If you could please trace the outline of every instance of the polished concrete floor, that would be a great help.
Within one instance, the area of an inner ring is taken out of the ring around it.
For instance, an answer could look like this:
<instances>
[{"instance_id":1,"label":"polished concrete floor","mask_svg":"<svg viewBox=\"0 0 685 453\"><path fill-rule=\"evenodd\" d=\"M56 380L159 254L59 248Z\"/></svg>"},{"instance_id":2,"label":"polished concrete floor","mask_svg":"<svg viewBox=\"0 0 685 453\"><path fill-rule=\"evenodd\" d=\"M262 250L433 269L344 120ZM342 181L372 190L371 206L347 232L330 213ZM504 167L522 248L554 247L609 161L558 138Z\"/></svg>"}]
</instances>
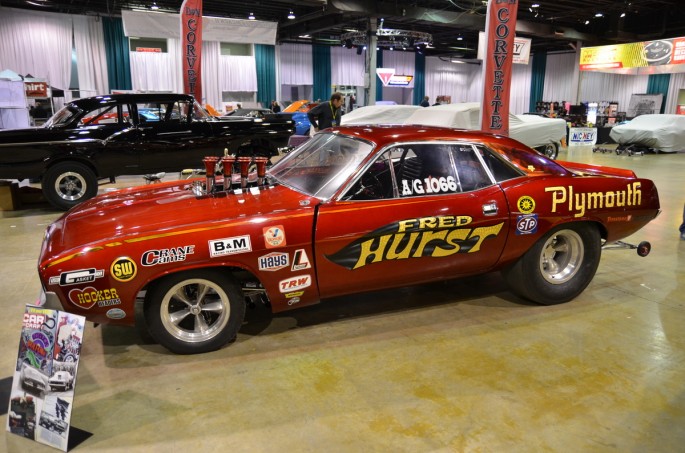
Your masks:
<instances>
[{"instance_id":1,"label":"polished concrete floor","mask_svg":"<svg viewBox=\"0 0 685 453\"><path fill-rule=\"evenodd\" d=\"M595 280L581 296L565 305L545 307L524 302L508 292L499 274L331 300L320 305L273 316L263 307L250 311L236 343L216 352L197 356L176 356L142 338L135 329L87 325L72 417L72 451L225 452L685 452L685 241L681 241L677 230L685 201L685 154L633 156L593 153L587 147L561 151L562 159L629 168L657 182L663 213L629 241L651 240L653 253L644 259L629 250L604 251ZM46 207L3 212L0 221L0 308L2 312L0 382L7 388L14 364L24 305L34 301L39 291L36 260L44 228L60 214ZM12 452L55 450L7 433L0 449Z\"/></svg>"}]
</instances>

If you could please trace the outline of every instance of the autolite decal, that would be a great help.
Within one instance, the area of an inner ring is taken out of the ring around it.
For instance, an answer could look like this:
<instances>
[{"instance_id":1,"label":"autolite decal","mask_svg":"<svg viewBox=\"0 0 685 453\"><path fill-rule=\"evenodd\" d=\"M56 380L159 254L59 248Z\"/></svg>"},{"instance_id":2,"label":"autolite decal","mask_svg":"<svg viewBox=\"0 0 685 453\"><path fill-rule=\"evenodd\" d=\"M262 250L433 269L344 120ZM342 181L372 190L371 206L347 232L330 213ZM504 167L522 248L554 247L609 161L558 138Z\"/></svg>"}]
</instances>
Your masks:
<instances>
[{"instance_id":1,"label":"autolite decal","mask_svg":"<svg viewBox=\"0 0 685 453\"><path fill-rule=\"evenodd\" d=\"M184 246L171 248L167 249L151 250L144 252L141 258L141 264L144 266L152 266L160 264L185 261L187 257L187 255L194 254L194 245Z\"/></svg>"},{"instance_id":2,"label":"autolite decal","mask_svg":"<svg viewBox=\"0 0 685 453\"><path fill-rule=\"evenodd\" d=\"M586 209L596 209L631 206L637 206L641 205L641 182L634 182L627 185L625 190L621 190L601 192L586 192L574 193L574 186L557 186L544 188L546 192L552 192L552 212L556 213L558 208L566 207L570 213L574 213L574 217L582 217L585 213Z\"/></svg>"},{"instance_id":3,"label":"autolite decal","mask_svg":"<svg viewBox=\"0 0 685 453\"><path fill-rule=\"evenodd\" d=\"M302 275L279 281L279 289L281 293L288 293L309 287L311 284L311 275Z\"/></svg>"},{"instance_id":4,"label":"autolite decal","mask_svg":"<svg viewBox=\"0 0 685 453\"><path fill-rule=\"evenodd\" d=\"M460 228L471 223L473 219L469 216L437 216L403 220L380 228L354 241L339 251L326 257L333 262L351 270L382 261L426 257L444 257L459 253L472 253L480 251L482 244L487 238L497 236L503 227L503 223L475 228Z\"/></svg>"},{"instance_id":5,"label":"autolite decal","mask_svg":"<svg viewBox=\"0 0 685 453\"><path fill-rule=\"evenodd\" d=\"M96 304L100 307L104 307L122 304L115 288L106 289L102 290L98 290L92 287L88 287L83 289L72 289L69 293L69 300L75 304L87 309Z\"/></svg>"}]
</instances>

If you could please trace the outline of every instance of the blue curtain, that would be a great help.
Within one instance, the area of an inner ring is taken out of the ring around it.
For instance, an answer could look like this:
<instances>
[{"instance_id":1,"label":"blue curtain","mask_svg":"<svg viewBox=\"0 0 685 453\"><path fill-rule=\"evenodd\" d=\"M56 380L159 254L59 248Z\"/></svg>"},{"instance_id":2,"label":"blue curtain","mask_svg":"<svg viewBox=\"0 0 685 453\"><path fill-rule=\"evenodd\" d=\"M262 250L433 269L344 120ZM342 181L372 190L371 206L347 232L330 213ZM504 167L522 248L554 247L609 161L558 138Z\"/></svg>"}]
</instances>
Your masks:
<instances>
[{"instance_id":1,"label":"blue curtain","mask_svg":"<svg viewBox=\"0 0 685 453\"><path fill-rule=\"evenodd\" d=\"M330 51L330 47L325 45L313 45L312 53L313 75L313 100L328 101L331 95L331 83L332 77L331 72Z\"/></svg>"},{"instance_id":2,"label":"blue curtain","mask_svg":"<svg viewBox=\"0 0 685 453\"><path fill-rule=\"evenodd\" d=\"M121 18L102 17L107 68L108 72L108 80L110 90L118 89L123 90L132 90L132 85L131 78L128 40L123 31L123 23Z\"/></svg>"},{"instance_id":3,"label":"blue curtain","mask_svg":"<svg viewBox=\"0 0 685 453\"><path fill-rule=\"evenodd\" d=\"M375 73L369 75L376 80L376 101L380 101L383 100L383 84L379 77ZM377 55L376 68L383 68L383 51L384 50L380 49L376 51Z\"/></svg>"},{"instance_id":4,"label":"blue curtain","mask_svg":"<svg viewBox=\"0 0 685 453\"><path fill-rule=\"evenodd\" d=\"M546 67L546 61L547 53L534 53L531 77L531 84L529 104L529 112L536 112L536 101L543 101L544 86L544 82Z\"/></svg>"},{"instance_id":5,"label":"blue curtain","mask_svg":"<svg viewBox=\"0 0 685 453\"><path fill-rule=\"evenodd\" d=\"M416 51L415 56L415 73L414 78L413 101L413 105L419 105L422 101L425 95L425 55L424 55Z\"/></svg>"},{"instance_id":6,"label":"blue curtain","mask_svg":"<svg viewBox=\"0 0 685 453\"><path fill-rule=\"evenodd\" d=\"M665 108L666 100L670 83L671 74L654 74L648 76L647 94L663 94L663 99L660 111L661 115L665 112Z\"/></svg>"},{"instance_id":7,"label":"blue curtain","mask_svg":"<svg viewBox=\"0 0 685 453\"><path fill-rule=\"evenodd\" d=\"M271 45L265 45L255 44L255 53L257 84L257 100L264 108L270 108L271 101L276 99L276 79L275 56L275 47Z\"/></svg>"}]
</instances>

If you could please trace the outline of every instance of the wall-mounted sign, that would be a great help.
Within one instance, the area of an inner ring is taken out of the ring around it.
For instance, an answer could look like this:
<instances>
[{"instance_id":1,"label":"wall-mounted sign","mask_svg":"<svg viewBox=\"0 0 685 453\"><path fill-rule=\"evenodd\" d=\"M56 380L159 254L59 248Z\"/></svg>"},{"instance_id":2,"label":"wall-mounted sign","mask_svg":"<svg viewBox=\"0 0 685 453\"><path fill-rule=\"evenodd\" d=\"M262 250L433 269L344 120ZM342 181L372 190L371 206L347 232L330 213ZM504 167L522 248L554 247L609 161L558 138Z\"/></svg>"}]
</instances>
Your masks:
<instances>
[{"instance_id":1,"label":"wall-mounted sign","mask_svg":"<svg viewBox=\"0 0 685 453\"><path fill-rule=\"evenodd\" d=\"M395 75L395 68L377 68L376 73L379 78L383 84L383 86L407 86L413 81L413 76L409 75Z\"/></svg>"},{"instance_id":2,"label":"wall-mounted sign","mask_svg":"<svg viewBox=\"0 0 685 453\"><path fill-rule=\"evenodd\" d=\"M161 53L162 51L162 49L161 48L143 47L136 47L136 52L146 52Z\"/></svg>"},{"instance_id":3,"label":"wall-mounted sign","mask_svg":"<svg viewBox=\"0 0 685 453\"><path fill-rule=\"evenodd\" d=\"M47 82L37 82L25 82L24 85L26 97L31 98L48 98L48 86Z\"/></svg>"},{"instance_id":4,"label":"wall-mounted sign","mask_svg":"<svg viewBox=\"0 0 685 453\"><path fill-rule=\"evenodd\" d=\"M588 71L615 70L634 68L642 68L669 65L681 65L685 63L685 36L680 38L664 39L652 41L581 48L580 61L580 70ZM679 68L672 72L679 72L683 70Z\"/></svg>"},{"instance_id":5,"label":"wall-mounted sign","mask_svg":"<svg viewBox=\"0 0 685 453\"><path fill-rule=\"evenodd\" d=\"M512 56L514 64L529 64L531 44L532 39L528 38L518 37L514 37L513 51ZM485 35L484 32L479 32L479 37L477 55L477 59L483 60Z\"/></svg>"}]
</instances>

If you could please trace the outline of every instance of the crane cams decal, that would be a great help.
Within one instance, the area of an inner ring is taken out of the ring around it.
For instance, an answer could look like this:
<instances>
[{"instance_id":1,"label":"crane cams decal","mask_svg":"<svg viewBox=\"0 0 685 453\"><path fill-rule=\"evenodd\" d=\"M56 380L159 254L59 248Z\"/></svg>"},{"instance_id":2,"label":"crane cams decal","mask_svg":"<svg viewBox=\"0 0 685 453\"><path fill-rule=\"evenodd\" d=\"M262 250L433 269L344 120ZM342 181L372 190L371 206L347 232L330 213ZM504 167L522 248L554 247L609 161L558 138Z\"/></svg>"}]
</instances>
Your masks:
<instances>
[{"instance_id":1,"label":"crane cams decal","mask_svg":"<svg viewBox=\"0 0 685 453\"><path fill-rule=\"evenodd\" d=\"M352 242L336 253L325 257L333 262L352 271L370 264L384 261L426 257L444 257L459 253L474 253L480 251L483 242L490 237L496 237L500 232L504 223L473 228L465 227L474 221L471 216L438 216L408 219L379 228Z\"/></svg>"},{"instance_id":2,"label":"crane cams decal","mask_svg":"<svg viewBox=\"0 0 685 453\"><path fill-rule=\"evenodd\" d=\"M141 260L141 264L144 266L151 266L168 263L186 261L187 255L194 254L194 245L190 245L188 246L184 246L165 249L149 250L143 253Z\"/></svg>"}]
</instances>

